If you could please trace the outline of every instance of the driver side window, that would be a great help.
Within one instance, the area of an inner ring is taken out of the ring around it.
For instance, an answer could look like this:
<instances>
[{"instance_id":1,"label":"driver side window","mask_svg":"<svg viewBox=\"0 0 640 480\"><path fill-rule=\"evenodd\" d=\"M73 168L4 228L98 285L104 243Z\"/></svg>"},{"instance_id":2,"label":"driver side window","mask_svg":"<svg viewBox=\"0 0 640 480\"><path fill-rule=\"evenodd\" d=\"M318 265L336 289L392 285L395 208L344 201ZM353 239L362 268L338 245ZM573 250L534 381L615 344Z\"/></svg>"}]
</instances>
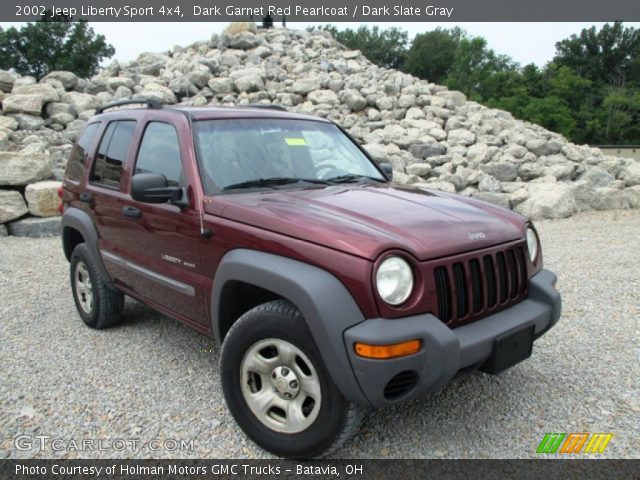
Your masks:
<instances>
[{"instance_id":1,"label":"driver side window","mask_svg":"<svg viewBox=\"0 0 640 480\"><path fill-rule=\"evenodd\" d=\"M177 132L173 126L169 124L161 122L150 122L147 126L139 150L135 170L135 174L142 173L155 173L165 175L169 186L183 186L183 175L181 155Z\"/></svg>"}]
</instances>

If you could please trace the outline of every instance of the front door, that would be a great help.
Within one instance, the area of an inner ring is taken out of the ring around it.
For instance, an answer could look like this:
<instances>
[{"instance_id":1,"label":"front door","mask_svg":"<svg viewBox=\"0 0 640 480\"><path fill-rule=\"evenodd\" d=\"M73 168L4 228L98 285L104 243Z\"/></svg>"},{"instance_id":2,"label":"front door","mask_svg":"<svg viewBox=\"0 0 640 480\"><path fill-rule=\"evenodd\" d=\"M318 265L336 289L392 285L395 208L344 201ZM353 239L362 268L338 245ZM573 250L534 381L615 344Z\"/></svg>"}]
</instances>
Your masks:
<instances>
[{"instance_id":1,"label":"front door","mask_svg":"<svg viewBox=\"0 0 640 480\"><path fill-rule=\"evenodd\" d=\"M207 323L203 279L201 273L199 212L191 206L183 209L171 204L150 204L134 201L129 194L125 194L119 206L121 222L126 222L126 228L119 228L119 242L117 251L103 253L104 260L117 263L126 270L127 287L142 299L189 322L203 325ZM184 157L175 126L168 122L151 120L140 126L141 138L139 148L132 153L131 172L127 180L130 188L130 177L138 173L157 173L165 176L169 185L189 188L188 181L184 175L183 162Z\"/></svg>"}]
</instances>

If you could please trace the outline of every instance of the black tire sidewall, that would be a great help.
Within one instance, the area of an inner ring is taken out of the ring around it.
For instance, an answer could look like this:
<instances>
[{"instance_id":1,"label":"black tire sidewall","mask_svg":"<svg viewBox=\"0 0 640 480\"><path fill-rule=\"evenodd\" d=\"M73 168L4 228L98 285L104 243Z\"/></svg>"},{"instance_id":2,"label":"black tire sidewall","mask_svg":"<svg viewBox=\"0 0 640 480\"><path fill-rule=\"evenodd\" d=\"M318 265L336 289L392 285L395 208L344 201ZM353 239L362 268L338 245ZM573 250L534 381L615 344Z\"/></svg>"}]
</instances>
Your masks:
<instances>
[{"instance_id":1,"label":"black tire sidewall","mask_svg":"<svg viewBox=\"0 0 640 480\"><path fill-rule=\"evenodd\" d=\"M225 340L221 355L221 380L226 402L237 423L246 434L260 446L280 456L291 458L314 458L330 447L342 429L346 408L346 402L333 383L322 361L320 354L302 317L283 314L277 311L261 310L258 315L251 312L239 320L238 328L232 328ZM322 397L320 411L316 420L309 428L302 432L294 434L281 433L271 430L257 419L248 406L241 391L240 366L245 353L257 342L268 338L277 338L290 342L304 352L312 363L319 377Z\"/></svg>"},{"instance_id":2,"label":"black tire sidewall","mask_svg":"<svg viewBox=\"0 0 640 480\"><path fill-rule=\"evenodd\" d=\"M79 244L73 251L70 263L70 275L73 298L78 312L84 322L89 326L96 329L98 325L98 312L100 300L99 295L98 281L100 280L84 244ZM82 262L86 267L91 281L93 297L93 305L90 313L85 312L79 302L76 287L75 273L78 262Z\"/></svg>"}]
</instances>

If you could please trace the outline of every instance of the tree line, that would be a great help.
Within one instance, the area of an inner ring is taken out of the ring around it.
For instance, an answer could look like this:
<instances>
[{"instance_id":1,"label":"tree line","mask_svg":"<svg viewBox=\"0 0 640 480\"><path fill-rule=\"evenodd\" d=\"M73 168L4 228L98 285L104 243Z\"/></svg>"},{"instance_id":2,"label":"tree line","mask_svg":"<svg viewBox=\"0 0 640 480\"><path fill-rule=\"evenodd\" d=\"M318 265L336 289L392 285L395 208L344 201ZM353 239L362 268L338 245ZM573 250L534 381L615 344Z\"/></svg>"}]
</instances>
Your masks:
<instances>
[{"instance_id":1,"label":"tree line","mask_svg":"<svg viewBox=\"0 0 640 480\"><path fill-rule=\"evenodd\" d=\"M485 38L470 35L459 27L439 28L419 34L409 43L407 31L394 27L383 30L376 26L371 27L364 25L356 29L339 30L335 25L327 25L321 28L330 32L337 40L350 48L358 49L375 64L390 68L395 68L464 93L470 99L491 107L506 110L518 118L536 123L565 136L574 142L598 145L609 144L640 144L640 30L624 26L622 22L615 22L598 29L591 27L558 42L554 58L543 67L530 64L522 66L508 56L500 54L489 48Z\"/></svg>"}]
</instances>

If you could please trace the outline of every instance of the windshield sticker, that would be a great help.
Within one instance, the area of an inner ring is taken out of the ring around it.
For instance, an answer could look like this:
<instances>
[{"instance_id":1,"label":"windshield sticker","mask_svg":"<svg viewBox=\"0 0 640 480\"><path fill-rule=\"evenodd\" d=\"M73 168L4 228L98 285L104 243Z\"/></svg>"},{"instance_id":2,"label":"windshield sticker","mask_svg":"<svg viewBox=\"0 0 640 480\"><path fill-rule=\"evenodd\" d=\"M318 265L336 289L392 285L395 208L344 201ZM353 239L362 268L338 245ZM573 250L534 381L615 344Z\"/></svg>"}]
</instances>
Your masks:
<instances>
[{"instance_id":1,"label":"windshield sticker","mask_svg":"<svg viewBox=\"0 0 640 480\"><path fill-rule=\"evenodd\" d=\"M287 145L292 146L306 146L307 144L304 138L285 138Z\"/></svg>"}]
</instances>

